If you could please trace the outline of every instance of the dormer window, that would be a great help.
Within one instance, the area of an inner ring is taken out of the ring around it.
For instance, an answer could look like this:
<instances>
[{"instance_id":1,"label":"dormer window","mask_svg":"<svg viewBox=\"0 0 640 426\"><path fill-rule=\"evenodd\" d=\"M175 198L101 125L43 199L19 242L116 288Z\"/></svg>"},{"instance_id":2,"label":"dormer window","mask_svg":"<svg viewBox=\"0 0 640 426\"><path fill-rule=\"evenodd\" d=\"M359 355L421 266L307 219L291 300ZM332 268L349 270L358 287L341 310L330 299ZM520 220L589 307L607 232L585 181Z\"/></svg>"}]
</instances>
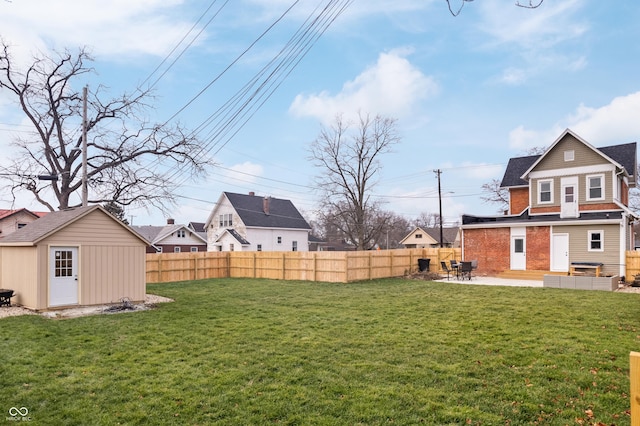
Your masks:
<instances>
[{"instance_id":1,"label":"dormer window","mask_svg":"<svg viewBox=\"0 0 640 426\"><path fill-rule=\"evenodd\" d=\"M567 150L569 151L564 151L564 160L565 162L574 161L575 157L575 151L573 150Z\"/></svg>"},{"instance_id":2,"label":"dormer window","mask_svg":"<svg viewBox=\"0 0 640 426\"><path fill-rule=\"evenodd\" d=\"M176 234L178 238L185 238L186 234L184 229L181 229L177 231Z\"/></svg>"},{"instance_id":3,"label":"dormer window","mask_svg":"<svg viewBox=\"0 0 640 426\"><path fill-rule=\"evenodd\" d=\"M549 204L553 203L553 195L552 191L553 185L553 180L539 180L538 183L538 204Z\"/></svg>"},{"instance_id":4,"label":"dormer window","mask_svg":"<svg viewBox=\"0 0 640 426\"><path fill-rule=\"evenodd\" d=\"M422 234L415 234L415 238L417 239L421 239L422 238Z\"/></svg>"}]
</instances>

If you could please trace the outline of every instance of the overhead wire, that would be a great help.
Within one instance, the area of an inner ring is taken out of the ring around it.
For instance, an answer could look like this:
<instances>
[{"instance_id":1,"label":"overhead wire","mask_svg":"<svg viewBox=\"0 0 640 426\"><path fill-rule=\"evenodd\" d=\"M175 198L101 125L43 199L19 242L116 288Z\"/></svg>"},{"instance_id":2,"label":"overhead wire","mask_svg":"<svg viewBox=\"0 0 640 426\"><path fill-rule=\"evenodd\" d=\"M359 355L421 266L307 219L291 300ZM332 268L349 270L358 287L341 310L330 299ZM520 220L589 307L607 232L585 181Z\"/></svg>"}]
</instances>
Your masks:
<instances>
[{"instance_id":1,"label":"overhead wire","mask_svg":"<svg viewBox=\"0 0 640 426\"><path fill-rule=\"evenodd\" d=\"M275 92L334 21L354 0L330 0L319 13L319 6L312 12L276 56L266 65L232 97L200 124L193 132L194 137L207 130L205 137L207 141L195 154L196 156L215 155L235 136ZM176 167L174 172L170 177L175 180L179 176L183 175L187 165ZM285 17L283 12L279 19ZM286 14L291 10L287 9Z\"/></svg>"},{"instance_id":2,"label":"overhead wire","mask_svg":"<svg viewBox=\"0 0 640 426\"><path fill-rule=\"evenodd\" d=\"M158 72L162 67L195 29L215 4L218 0L213 0L192 26L187 32L158 65L145 79L138 87L143 86L152 78L154 74ZM162 73L155 80L146 90L148 90L156 86L157 84L201 35L204 31L218 15L227 4L229 0L226 0L224 3L208 21L174 59Z\"/></svg>"}]
</instances>

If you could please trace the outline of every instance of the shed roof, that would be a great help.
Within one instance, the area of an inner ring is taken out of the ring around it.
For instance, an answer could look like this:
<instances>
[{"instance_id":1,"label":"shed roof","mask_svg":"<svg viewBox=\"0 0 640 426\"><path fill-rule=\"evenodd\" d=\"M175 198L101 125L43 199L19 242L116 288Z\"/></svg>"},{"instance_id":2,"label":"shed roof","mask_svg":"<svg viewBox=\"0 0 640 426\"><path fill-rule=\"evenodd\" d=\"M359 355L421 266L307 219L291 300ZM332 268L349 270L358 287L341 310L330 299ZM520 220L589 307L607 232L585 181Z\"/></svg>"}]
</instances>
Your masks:
<instances>
[{"instance_id":1,"label":"shed roof","mask_svg":"<svg viewBox=\"0 0 640 426\"><path fill-rule=\"evenodd\" d=\"M112 219L116 223L124 228L138 238L146 245L150 244L145 238L131 228L114 217L109 213L100 205L92 205L94 206L81 207L59 211L51 212L18 230L0 239L0 245L33 245L73 223L77 221L96 210L100 211Z\"/></svg>"}]
</instances>

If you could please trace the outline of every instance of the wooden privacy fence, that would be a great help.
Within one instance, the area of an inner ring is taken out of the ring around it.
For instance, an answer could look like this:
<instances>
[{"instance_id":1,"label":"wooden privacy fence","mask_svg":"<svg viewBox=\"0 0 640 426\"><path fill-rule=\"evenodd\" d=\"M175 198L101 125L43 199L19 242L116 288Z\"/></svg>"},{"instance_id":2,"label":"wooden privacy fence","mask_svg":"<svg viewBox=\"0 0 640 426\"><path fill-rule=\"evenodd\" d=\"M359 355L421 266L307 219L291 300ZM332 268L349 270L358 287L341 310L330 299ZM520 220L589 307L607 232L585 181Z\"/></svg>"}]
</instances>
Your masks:
<instances>
[{"instance_id":1,"label":"wooden privacy fence","mask_svg":"<svg viewBox=\"0 0 640 426\"><path fill-rule=\"evenodd\" d=\"M640 425L640 353L636 352L630 352L630 389L631 421L631 425Z\"/></svg>"},{"instance_id":2,"label":"wooden privacy fence","mask_svg":"<svg viewBox=\"0 0 640 426\"><path fill-rule=\"evenodd\" d=\"M440 261L461 260L461 250L450 248L426 248L422 249L406 249L367 251L333 252L207 252L147 254L146 263L146 278L148 283L153 283L228 277L249 278L263 278L289 280L302 280L344 283L371 279L402 276L407 273L415 272L418 268L418 259L425 258L430 259L430 271L440 271Z\"/></svg>"},{"instance_id":3,"label":"wooden privacy fence","mask_svg":"<svg viewBox=\"0 0 640 426\"><path fill-rule=\"evenodd\" d=\"M626 273L625 278L627 282L633 281L636 274L640 274L640 251L626 251Z\"/></svg>"}]
</instances>

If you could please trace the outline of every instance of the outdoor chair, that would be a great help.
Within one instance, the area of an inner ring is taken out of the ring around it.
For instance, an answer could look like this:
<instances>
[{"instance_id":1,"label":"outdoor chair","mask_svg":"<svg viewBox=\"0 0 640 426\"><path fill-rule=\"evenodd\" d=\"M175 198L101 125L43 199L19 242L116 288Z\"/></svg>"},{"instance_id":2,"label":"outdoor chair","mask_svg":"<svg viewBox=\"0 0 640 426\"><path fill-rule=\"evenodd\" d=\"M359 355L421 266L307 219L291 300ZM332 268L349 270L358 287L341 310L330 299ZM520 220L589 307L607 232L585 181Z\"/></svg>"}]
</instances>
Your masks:
<instances>
[{"instance_id":1,"label":"outdoor chair","mask_svg":"<svg viewBox=\"0 0 640 426\"><path fill-rule=\"evenodd\" d=\"M476 270L478 266L478 260L471 260L470 263L471 261L472 270Z\"/></svg>"},{"instance_id":2,"label":"outdoor chair","mask_svg":"<svg viewBox=\"0 0 640 426\"><path fill-rule=\"evenodd\" d=\"M441 261L441 267L443 271L446 271L447 275L447 280L450 280L450 275L453 271L447 265L445 261Z\"/></svg>"},{"instance_id":3,"label":"outdoor chair","mask_svg":"<svg viewBox=\"0 0 640 426\"><path fill-rule=\"evenodd\" d=\"M472 262L461 262L460 273L462 280L466 279L465 278L465 277L471 280L472 269Z\"/></svg>"}]
</instances>

